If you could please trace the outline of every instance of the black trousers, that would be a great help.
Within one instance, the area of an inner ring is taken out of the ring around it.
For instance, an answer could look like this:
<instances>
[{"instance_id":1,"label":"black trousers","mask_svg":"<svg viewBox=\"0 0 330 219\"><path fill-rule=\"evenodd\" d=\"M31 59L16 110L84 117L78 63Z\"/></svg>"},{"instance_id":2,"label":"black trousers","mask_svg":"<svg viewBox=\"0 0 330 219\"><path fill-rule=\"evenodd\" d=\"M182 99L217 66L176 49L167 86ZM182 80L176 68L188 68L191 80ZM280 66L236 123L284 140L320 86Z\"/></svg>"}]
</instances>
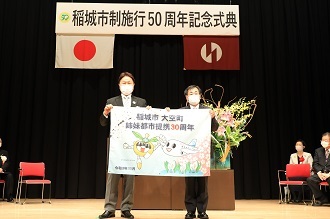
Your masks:
<instances>
[{"instance_id":1,"label":"black trousers","mask_svg":"<svg viewBox=\"0 0 330 219\"><path fill-rule=\"evenodd\" d=\"M4 179L6 184L5 187L5 191L6 197L7 199L12 198L13 194L13 176L10 172L6 172L4 173L0 173L0 179Z\"/></svg>"},{"instance_id":2,"label":"black trousers","mask_svg":"<svg viewBox=\"0 0 330 219\"><path fill-rule=\"evenodd\" d=\"M312 191L315 197L315 199L319 200L323 200L327 199L327 195L320 189L319 183L322 182L320 178L319 178L317 174L315 174L307 178L307 183L310 188ZM330 186L330 178L329 178L325 181L327 181Z\"/></svg>"},{"instance_id":3,"label":"black trousers","mask_svg":"<svg viewBox=\"0 0 330 219\"><path fill-rule=\"evenodd\" d=\"M186 185L185 192L185 205L188 212L196 212L196 208L199 213L206 211L208 202L208 177L186 177L185 180L185 187Z\"/></svg>"},{"instance_id":4,"label":"black trousers","mask_svg":"<svg viewBox=\"0 0 330 219\"><path fill-rule=\"evenodd\" d=\"M302 201L303 196L304 197L306 201L311 199L310 193L311 191L308 185L304 186L289 186L289 189L291 193L291 197L292 201ZM304 196L303 194L302 190L303 192L304 190ZM303 189L301 188L303 187Z\"/></svg>"}]
</instances>

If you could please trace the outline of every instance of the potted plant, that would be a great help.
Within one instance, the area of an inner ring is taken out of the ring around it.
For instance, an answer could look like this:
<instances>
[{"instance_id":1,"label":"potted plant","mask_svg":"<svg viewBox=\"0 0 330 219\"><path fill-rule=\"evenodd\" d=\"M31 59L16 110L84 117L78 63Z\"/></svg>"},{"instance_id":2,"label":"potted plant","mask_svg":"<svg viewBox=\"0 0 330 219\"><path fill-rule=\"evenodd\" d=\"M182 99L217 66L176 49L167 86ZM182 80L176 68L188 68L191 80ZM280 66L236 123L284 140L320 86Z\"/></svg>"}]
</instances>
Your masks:
<instances>
[{"instance_id":1,"label":"potted plant","mask_svg":"<svg viewBox=\"0 0 330 219\"><path fill-rule=\"evenodd\" d=\"M230 158L232 155L232 149L238 147L242 141L246 139L247 137L251 138L252 136L246 130L247 125L249 124L253 117L257 106L255 99L250 100L246 100L246 98L242 97L235 101L236 97L225 105L221 107L221 100L223 96L224 92L224 88L220 85L214 85L222 90L221 97L219 101L215 102L212 95L213 87L205 91L203 100L205 105L211 108L215 111L215 117L219 124L219 128L211 133L212 138L211 159L211 169L230 169ZM206 95L210 95L210 99L205 99Z\"/></svg>"}]
</instances>

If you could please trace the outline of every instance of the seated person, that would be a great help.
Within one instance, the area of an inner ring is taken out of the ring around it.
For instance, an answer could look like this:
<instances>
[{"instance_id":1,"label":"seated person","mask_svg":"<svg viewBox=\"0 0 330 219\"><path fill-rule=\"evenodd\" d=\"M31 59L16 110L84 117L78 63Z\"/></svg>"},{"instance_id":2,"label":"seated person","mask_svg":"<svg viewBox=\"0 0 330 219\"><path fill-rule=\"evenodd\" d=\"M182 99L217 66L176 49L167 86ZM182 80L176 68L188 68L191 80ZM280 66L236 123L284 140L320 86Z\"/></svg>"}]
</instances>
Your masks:
<instances>
[{"instance_id":1,"label":"seated person","mask_svg":"<svg viewBox=\"0 0 330 219\"><path fill-rule=\"evenodd\" d=\"M310 164L311 168L312 168L313 159L311 154L303 151L305 150L306 144L303 140L300 139L296 141L295 148L297 152L290 155L290 164ZM302 190L301 186L289 186L289 189L291 193L291 196L293 200L293 202L300 202L302 199ZM289 179L292 180L305 180L307 179L296 178L294 179ZM309 187L306 187L306 191L309 191Z\"/></svg>"},{"instance_id":2,"label":"seated person","mask_svg":"<svg viewBox=\"0 0 330 219\"><path fill-rule=\"evenodd\" d=\"M2 144L2 141L0 137L0 175L0 179L4 179L6 184L5 188L5 192L7 200L7 202L13 202L13 195L12 197L13 191L13 178L12 174L8 171L9 165L8 153L6 150L2 150L1 148Z\"/></svg>"},{"instance_id":3,"label":"seated person","mask_svg":"<svg viewBox=\"0 0 330 219\"><path fill-rule=\"evenodd\" d=\"M314 206L320 206L328 202L328 198L326 193L320 189L319 183L324 181L328 183L330 186L330 162L328 162L330 158L329 153L330 155L330 132L327 132L322 135L321 143L322 147L317 148L315 151L313 163L313 170L315 174L311 176L307 179L307 183L310 188L314 194L315 200Z\"/></svg>"}]
</instances>

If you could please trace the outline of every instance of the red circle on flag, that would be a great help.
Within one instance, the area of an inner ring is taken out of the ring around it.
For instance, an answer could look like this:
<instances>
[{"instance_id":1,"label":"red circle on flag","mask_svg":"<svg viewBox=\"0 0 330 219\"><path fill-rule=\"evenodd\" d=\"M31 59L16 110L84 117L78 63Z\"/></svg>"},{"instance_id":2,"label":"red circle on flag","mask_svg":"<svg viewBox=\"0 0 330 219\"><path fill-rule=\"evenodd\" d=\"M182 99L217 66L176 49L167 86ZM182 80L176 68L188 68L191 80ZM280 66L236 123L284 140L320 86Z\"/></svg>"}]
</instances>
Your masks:
<instances>
[{"instance_id":1,"label":"red circle on flag","mask_svg":"<svg viewBox=\"0 0 330 219\"><path fill-rule=\"evenodd\" d=\"M74 54L77 59L81 61L88 61L92 59L95 56L96 52L96 47L94 43L88 40L80 40L74 47Z\"/></svg>"}]
</instances>

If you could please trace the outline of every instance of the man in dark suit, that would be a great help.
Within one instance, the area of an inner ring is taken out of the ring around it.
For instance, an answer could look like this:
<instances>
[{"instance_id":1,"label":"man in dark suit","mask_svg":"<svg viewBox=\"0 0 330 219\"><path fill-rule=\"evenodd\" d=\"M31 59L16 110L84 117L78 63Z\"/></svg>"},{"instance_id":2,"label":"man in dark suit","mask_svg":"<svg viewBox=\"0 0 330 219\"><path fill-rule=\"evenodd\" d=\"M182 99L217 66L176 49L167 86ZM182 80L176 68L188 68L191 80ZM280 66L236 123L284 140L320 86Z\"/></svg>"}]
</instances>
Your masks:
<instances>
[{"instance_id":1,"label":"man in dark suit","mask_svg":"<svg viewBox=\"0 0 330 219\"><path fill-rule=\"evenodd\" d=\"M109 112L110 113L113 106L136 107L146 107L147 105L146 100L132 95L133 89L134 91L135 80L132 74L128 72L124 72L119 75L118 83L121 93L121 95L111 98L107 100L106 105L102 114L100 117L100 125L105 126L110 125L111 121ZM115 217L115 213L118 196L118 186L121 175L117 174L107 173L107 179L105 197L104 213L98 216L101 218L108 218ZM133 219L134 217L130 212L132 208L133 204L134 196L134 175L123 175L123 181L124 189L122 197L121 208L121 217ZM110 146L111 148L111 141ZM113 145L115 147L117 146Z\"/></svg>"},{"instance_id":2,"label":"man in dark suit","mask_svg":"<svg viewBox=\"0 0 330 219\"><path fill-rule=\"evenodd\" d=\"M185 205L187 210L187 214L185 215L185 219L189 219L196 218L196 214L195 213L197 208L198 218L207 219L209 218L206 212L208 201L208 177L185 177ZM190 85L185 89L184 94L188 103L189 104L181 109L203 109L208 107L201 105L200 102L202 91L198 86L194 85ZM215 118L215 114L213 110L210 109L211 119L212 117L211 126L211 130L216 131L219 125Z\"/></svg>"},{"instance_id":3,"label":"man in dark suit","mask_svg":"<svg viewBox=\"0 0 330 219\"><path fill-rule=\"evenodd\" d=\"M9 170L10 163L9 162L8 152L6 150L2 150L0 149L0 179L4 179L5 181L5 192L7 200L7 202L13 202L13 195L12 197L13 191L13 177L11 173ZM0 137L0 148L2 147L2 141Z\"/></svg>"},{"instance_id":4,"label":"man in dark suit","mask_svg":"<svg viewBox=\"0 0 330 219\"><path fill-rule=\"evenodd\" d=\"M327 181L330 186L330 155L329 157L330 151L330 132L327 132L322 135L322 138L321 143L322 147L316 149L315 151L313 163L313 170L315 174L307 178L307 183L308 185L311 189L313 193L316 200L314 204L312 205L316 206L320 206L328 202L328 199L326 195L320 188L319 183L323 181Z\"/></svg>"}]
</instances>

